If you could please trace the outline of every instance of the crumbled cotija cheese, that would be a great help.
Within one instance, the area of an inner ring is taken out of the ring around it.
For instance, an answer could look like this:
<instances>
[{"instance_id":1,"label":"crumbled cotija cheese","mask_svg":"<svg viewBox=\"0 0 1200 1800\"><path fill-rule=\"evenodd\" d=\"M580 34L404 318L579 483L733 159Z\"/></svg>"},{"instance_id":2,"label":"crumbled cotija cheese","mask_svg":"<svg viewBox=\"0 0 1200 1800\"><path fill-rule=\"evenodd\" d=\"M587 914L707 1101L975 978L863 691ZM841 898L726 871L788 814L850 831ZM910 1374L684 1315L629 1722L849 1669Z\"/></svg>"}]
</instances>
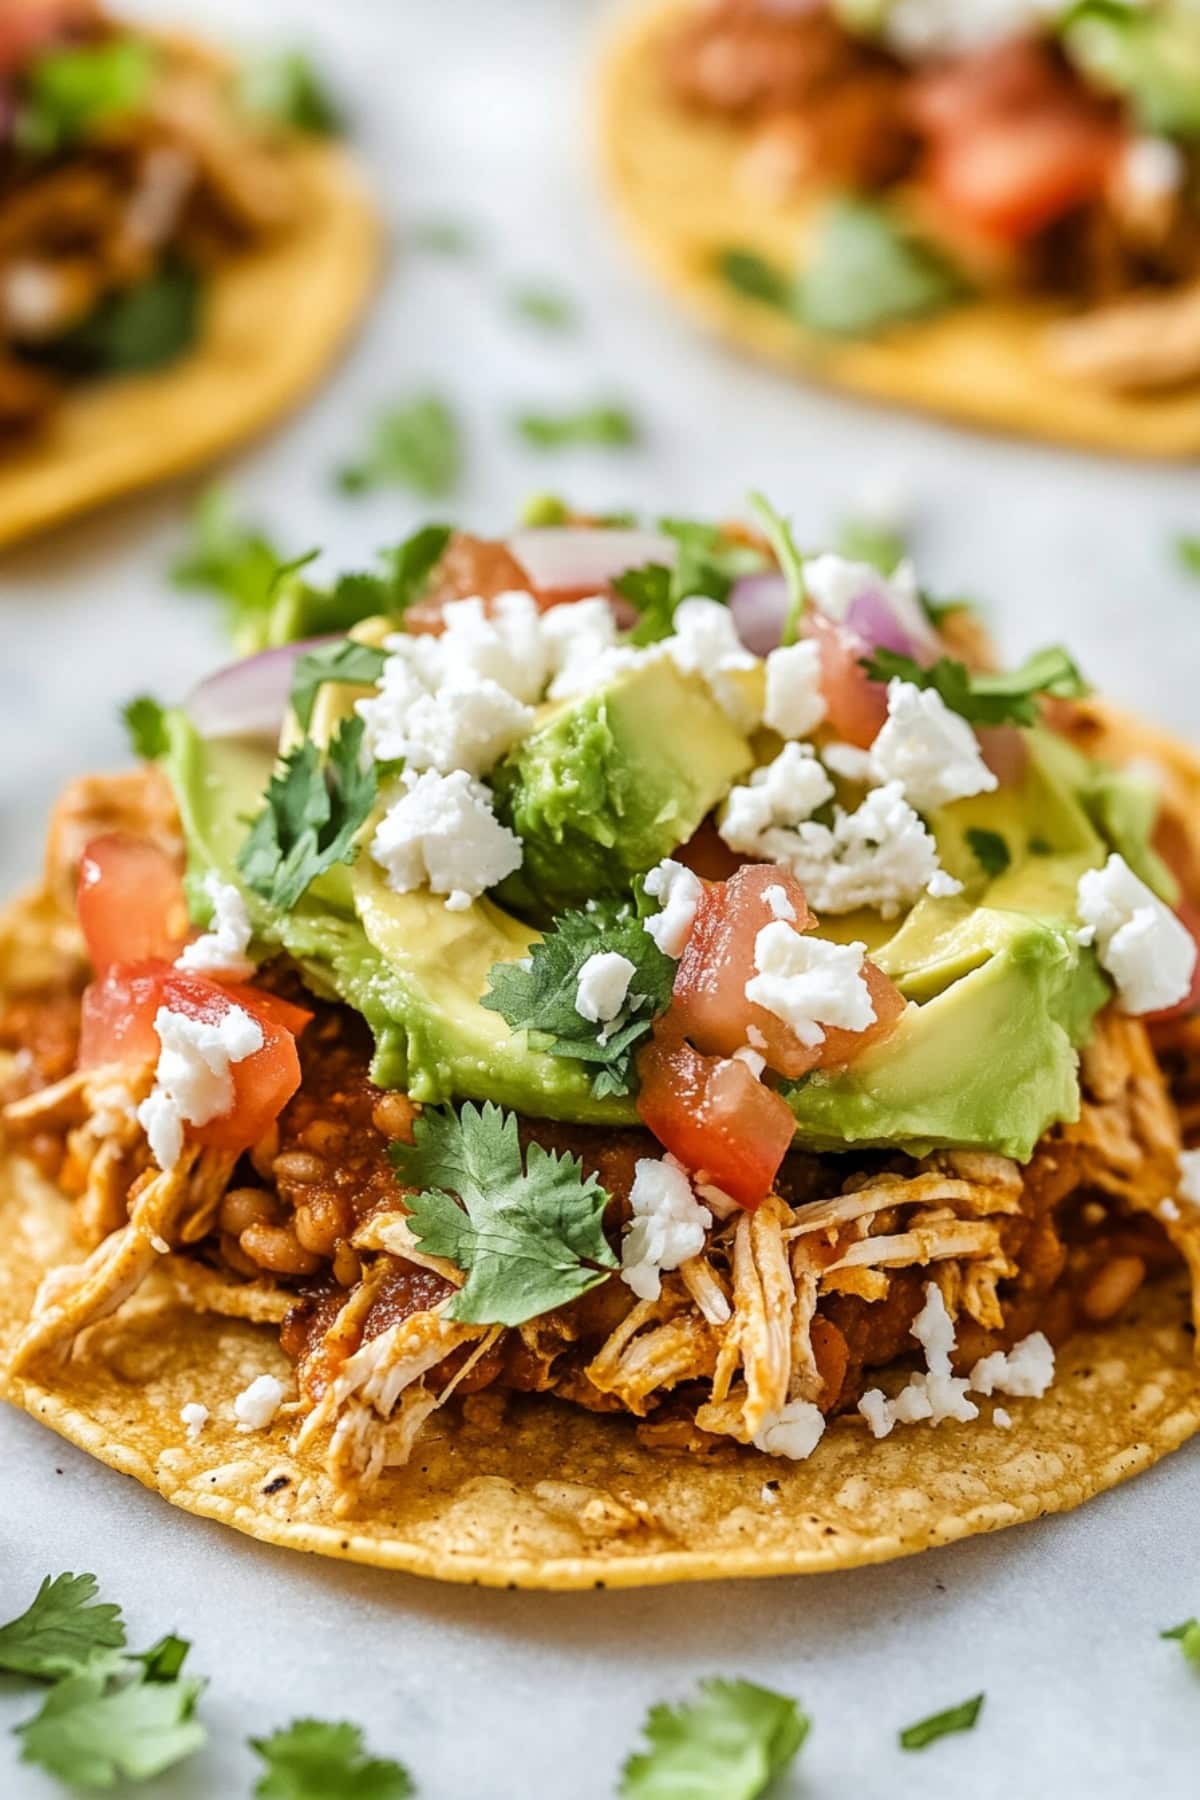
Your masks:
<instances>
[{"instance_id":1,"label":"crumbled cotija cheese","mask_svg":"<svg viewBox=\"0 0 1200 1800\"><path fill-rule=\"evenodd\" d=\"M637 1161L629 1200L633 1217L623 1236L621 1278L641 1300L657 1300L661 1291L661 1272L677 1268L703 1248L706 1230L712 1224L712 1213L696 1201L688 1175L680 1163L668 1154L660 1160L644 1158Z\"/></svg>"},{"instance_id":2,"label":"crumbled cotija cheese","mask_svg":"<svg viewBox=\"0 0 1200 1800\"><path fill-rule=\"evenodd\" d=\"M604 1024L616 1019L625 1003L636 966L630 959L616 952L599 952L589 956L579 968L575 1006L581 1017L590 1022Z\"/></svg>"},{"instance_id":3,"label":"crumbled cotija cheese","mask_svg":"<svg viewBox=\"0 0 1200 1800\"><path fill-rule=\"evenodd\" d=\"M821 688L819 647L814 640L805 640L770 651L765 660L766 695L763 722L785 739L807 738L826 715L826 705Z\"/></svg>"},{"instance_id":4,"label":"crumbled cotija cheese","mask_svg":"<svg viewBox=\"0 0 1200 1800\"><path fill-rule=\"evenodd\" d=\"M926 1371L915 1373L892 1401L876 1388L862 1395L858 1408L876 1438L887 1437L895 1425L926 1420L935 1425L951 1418L966 1423L978 1417L978 1407L967 1398L968 1380L952 1374L951 1356L956 1344L956 1331L935 1281L925 1285L925 1305L914 1320L910 1331L925 1352Z\"/></svg>"},{"instance_id":5,"label":"crumbled cotija cheese","mask_svg":"<svg viewBox=\"0 0 1200 1800\"><path fill-rule=\"evenodd\" d=\"M182 1151L184 1124L202 1125L229 1112L234 1102L232 1067L264 1047L263 1028L244 1009L233 1004L218 1021L199 1020L160 1006L153 1024L161 1046L153 1088L138 1110L138 1116L158 1165L166 1171L176 1166Z\"/></svg>"},{"instance_id":6,"label":"crumbled cotija cheese","mask_svg":"<svg viewBox=\"0 0 1200 1800\"><path fill-rule=\"evenodd\" d=\"M659 900L661 911L644 919L644 928L664 954L676 959L681 956L691 932L703 888L699 878L686 866L668 858L661 862L646 875L644 885L646 894Z\"/></svg>"},{"instance_id":7,"label":"crumbled cotija cheese","mask_svg":"<svg viewBox=\"0 0 1200 1800\"><path fill-rule=\"evenodd\" d=\"M755 1446L764 1453L799 1461L806 1460L813 1452L824 1433L826 1421L819 1408L813 1403L801 1400L791 1400L764 1422L752 1439Z\"/></svg>"},{"instance_id":8,"label":"crumbled cotija cheese","mask_svg":"<svg viewBox=\"0 0 1200 1800\"><path fill-rule=\"evenodd\" d=\"M912 807L929 813L952 801L997 789L997 777L985 764L976 735L967 721L949 709L934 689L922 689L910 682L894 679L888 683L888 718L873 742L870 753L872 774L877 783L898 782Z\"/></svg>"},{"instance_id":9,"label":"crumbled cotija cheese","mask_svg":"<svg viewBox=\"0 0 1200 1800\"><path fill-rule=\"evenodd\" d=\"M1094 931L1098 960L1114 981L1122 1011L1137 1015L1173 1006L1187 995L1195 970L1197 947L1190 933L1172 911L1136 875L1121 856L1113 852L1102 869L1085 871L1077 886L1077 913L1085 928Z\"/></svg>"},{"instance_id":10,"label":"crumbled cotija cheese","mask_svg":"<svg viewBox=\"0 0 1200 1800\"><path fill-rule=\"evenodd\" d=\"M180 1417L185 1426L189 1443L197 1442L210 1416L208 1407L198 1402L188 1402L181 1408Z\"/></svg>"},{"instance_id":11,"label":"crumbled cotija cheese","mask_svg":"<svg viewBox=\"0 0 1200 1800\"><path fill-rule=\"evenodd\" d=\"M239 1431L248 1432L264 1429L271 1424L283 1400L286 1391L283 1383L272 1375L265 1374L258 1377L237 1395L233 1403L233 1412L238 1424Z\"/></svg>"},{"instance_id":12,"label":"crumbled cotija cheese","mask_svg":"<svg viewBox=\"0 0 1200 1800\"><path fill-rule=\"evenodd\" d=\"M370 843L371 858L386 871L388 887L402 894L427 885L435 894L446 895L448 910L465 910L473 899L518 869L524 856L519 838L495 818L488 790L461 770L445 775L428 770L416 778L402 777L402 789L381 820Z\"/></svg>"},{"instance_id":13,"label":"crumbled cotija cheese","mask_svg":"<svg viewBox=\"0 0 1200 1800\"><path fill-rule=\"evenodd\" d=\"M185 947L176 960L176 967L186 971L207 973L215 971L244 980L254 973L255 964L246 954L252 935L252 927L244 896L234 884L223 881L214 871L204 878L204 889L213 906L213 921L210 930Z\"/></svg>"},{"instance_id":14,"label":"crumbled cotija cheese","mask_svg":"<svg viewBox=\"0 0 1200 1800\"><path fill-rule=\"evenodd\" d=\"M845 946L800 932L783 920L776 920L757 931L754 954L756 974L744 984L746 998L771 1013L789 1027L802 1044L811 1049L824 1041L826 1025L860 1032L873 1023L877 1015L863 972L866 945L860 942Z\"/></svg>"},{"instance_id":15,"label":"crumbled cotija cheese","mask_svg":"<svg viewBox=\"0 0 1200 1800\"><path fill-rule=\"evenodd\" d=\"M997 1392L1017 1397L1041 1398L1053 1382L1055 1369L1055 1355L1053 1347L1043 1333L1039 1331L1022 1338L1009 1352L997 1351L979 1360L971 1370L970 1383L973 1390L987 1396Z\"/></svg>"},{"instance_id":16,"label":"crumbled cotija cheese","mask_svg":"<svg viewBox=\"0 0 1200 1800\"><path fill-rule=\"evenodd\" d=\"M672 635L661 646L683 673L697 673L704 679L720 706L740 730L750 731L759 723L759 711L735 676L756 670L759 660L746 650L739 637L733 616L726 605L706 598L694 597L683 600L675 610Z\"/></svg>"},{"instance_id":17,"label":"crumbled cotija cheese","mask_svg":"<svg viewBox=\"0 0 1200 1800\"><path fill-rule=\"evenodd\" d=\"M841 914L865 906L877 909L886 920L915 901L939 871L936 844L896 783L873 789L852 814L836 808L832 828L809 820L791 829L773 826L758 839L757 854L790 869L803 884L809 903L819 913Z\"/></svg>"},{"instance_id":18,"label":"crumbled cotija cheese","mask_svg":"<svg viewBox=\"0 0 1200 1800\"><path fill-rule=\"evenodd\" d=\"M791 742L771 762L754 770L748 783L731 789L717 827L723 840L738 853L754 856L770 854L764 849L774 829L794 827L810 819L812 813L835 794L833 785L810 745Z\"/></svg>"}]
</instances>

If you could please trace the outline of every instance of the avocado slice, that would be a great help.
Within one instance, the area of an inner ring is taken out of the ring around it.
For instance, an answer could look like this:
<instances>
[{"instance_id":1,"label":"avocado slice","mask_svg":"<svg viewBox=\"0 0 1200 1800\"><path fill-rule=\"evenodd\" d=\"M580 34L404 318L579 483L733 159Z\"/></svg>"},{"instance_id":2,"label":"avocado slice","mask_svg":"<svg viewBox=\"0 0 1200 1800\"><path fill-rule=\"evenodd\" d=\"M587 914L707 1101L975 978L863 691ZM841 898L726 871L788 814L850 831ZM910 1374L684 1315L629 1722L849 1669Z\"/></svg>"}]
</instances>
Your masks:
<instances>
[{"instance_id":1,"label":"avocado slice","mask_svg":"<svg viewBox=\"0 0 1200 1800\"><path fill-rule=\"evenodd\" d=\"M628 669L598 691L550 708L531 733L500 762L491 779L498 816L523 840L523 867L496 890L501 903L539 919L603 896L627 894L632 882L686 841L754 761L748 740L733 727L699 676L682 673L667 655L657 655Z\"/></svg>"}]
</instances>

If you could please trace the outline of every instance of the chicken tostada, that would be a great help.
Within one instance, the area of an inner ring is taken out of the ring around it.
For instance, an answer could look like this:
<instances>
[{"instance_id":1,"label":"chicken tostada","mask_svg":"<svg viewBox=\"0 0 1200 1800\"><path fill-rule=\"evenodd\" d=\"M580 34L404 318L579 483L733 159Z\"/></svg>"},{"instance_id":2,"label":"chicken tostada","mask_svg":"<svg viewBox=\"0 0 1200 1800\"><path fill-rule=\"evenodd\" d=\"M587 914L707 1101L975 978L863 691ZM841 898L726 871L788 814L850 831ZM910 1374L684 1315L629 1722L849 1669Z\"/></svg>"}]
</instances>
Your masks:
<instances>
[{"instance_id":1,"label":"chicken tostada","mask_svg":"<svg viewBox=\"0 0 1200 1800\"><path fill-rule=\"evenodd\" d=\"M1151 1463L1200 1427L1194 1324L1200 1233L1200 1073L1198 761L1188 749L1102 707L1060 646L998 671L972 615L924 596L911 572L799 552L785 520L755 498L756 530L666 519L653 529L572 520L487 542L434 525L330 591L285 573L276 624L340 616L342 634L269 648L201 682L181 708L130 707L141 770L75 782L52 818L44 884L9 911L0 943L5 1134L0 1329L9 1399L175 1502L268 1540L455 1579L558 1587L821 1569L878 1560L1073 1505Z\"/></svg>"},{"instance_id":2,"label":"chicken tostada","mask_svg":"<svg viewBox=\"0 0 1200 1800\"><path fill-rule=\"evenodd\" d=\"M872 396L998 427L1134 454L1190 456L1200 451L1200 13L1190 0L1004 0L673 0L633 11L605 66L601 130L611 189L642 252L684 305L734 341L789 367Z\"/></svg>"},{"instance_id":3,"label":"chicken tostada","mask_svg":"<svg viewBox=\"0 0 1200 1800\"><path fill-rule=\"evenodd\" d=\"M235 68L195 41L120 23L91 0L14 0L0 19L0 545L18 539L102 500L199 463L259 429L306 392L330 361L365 304L378 256L378 226L345 150L335 140L336 119L309 65L296 54Z\"/></svg>"}]
</instances>

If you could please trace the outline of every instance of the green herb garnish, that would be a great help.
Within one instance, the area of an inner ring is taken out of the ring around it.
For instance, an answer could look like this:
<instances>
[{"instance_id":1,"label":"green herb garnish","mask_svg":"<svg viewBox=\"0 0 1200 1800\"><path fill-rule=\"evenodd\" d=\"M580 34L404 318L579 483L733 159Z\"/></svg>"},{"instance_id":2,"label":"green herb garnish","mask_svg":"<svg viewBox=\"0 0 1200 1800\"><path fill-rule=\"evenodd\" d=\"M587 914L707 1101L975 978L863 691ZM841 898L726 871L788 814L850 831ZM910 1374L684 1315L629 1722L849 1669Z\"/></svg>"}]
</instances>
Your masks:
<instances>
[{"instance_id":1,"label":"green herb garnish","mask_svg":"<svg viewBox=\"0 0 1200 1800\"><path fill-rule=\"evenodd\" d=\"M99 1666L89 1667L56 1683L36 1716L14 1729L22 1742L22 1761L37 1765L76 1788L110 1789L118 1780L140 1781L149 1779L195 1752L207 1740L204 1726L194 1717L195 1705L206 1684L201 1679L152 1679L147 1670L131 1676L129 1666L117 1677Z\"/></svg>"},{"instance_id":2,"label":"green herb garnish","mask_svg":"<svg viewBox=\"0 0 1200 1800\"><path fill-rule=\"evenodd\" d=\"M139 284L106 295L85 319L38 350L36 361L79 375L134 373L164 367L188 351L198 338L202 323L204 291L199 275L188 265L173 259Z\"/></svg>"},{"instance_id":3,"label":"green herb garnish","mask_svg":"<svg viewBox=\"0 0 1200 1800\"><path fill-rule=\"evenodd\" d=\"M122 707L120 715L126 729L132 754L143 760L152 762L164 754L168 746L164 709L159 702L149 695L140 695L132 698Z\"/></svg>"},{"instance_id":4,"label":"green herb garnish","mask_svg":"<svg viewBox=\"0 0 1200 1800\"><path fill-rule=\"evenodd\" d=\"M982 828L972 827L965 832L966 842L979 865L988 877L994 879L1003 874L1011 864L1011 854L1005 838L999 833Z\"/></svg>"},{"instance_id":5,"label":"green herb garnish","mask_svg":"<svg viewBox=\"0 0 1200 1800\"><path fill-rule=\"evenodd\" d=\"M920 1750L944 1736L973 1729L983 1707L985 1696L981 1693L972 1698L901 1730L898 1735L900 1746L906 1750Z\"/></svg>"},{"instance_id":6,"label":"green herb garnish","mask_svg":"<svg viewBox=\"0 0 1200 1800\"><path fill-rule=\"evenodd\" d=\"M343 130L343 121L338 108L310 58L299 50L289 50L257 58L247 64L242 72L239 87L239 98L243 107L251 116L303 133L316 136L335 136Z\"/></svg>"},{"instance_id":7,"label":"green herb garnish","mask_svg":"<svg viewBox=\"0 0 1200 1800\"><path fill-rule=\"evenodd\" d=\"M1200 577L1200 536L1182 535L1176 538L1175 548L1180 565L1189 574Z\"/></svg>"},{"instance_id":8,"label":"green herb garnish","mask_svg":"<svg viewBox=\"0 0 1200 1800\"><path fill-rule=\"evenodd\" d=\"M792 1762L810 1730L810 1721L796 1701L748 1681L711 1678L701 1682L699 1699L674 1706L661 1704L651 1707L643 1728L648 1748L632 1755L624 1765L619 1792L624 1800L756 1800Z\"/></svg>"},{"instance_id":9,"label":"green herb garnish","mask_svg":"<svg viewBox=\"0 0 1200 1800\"><path fill-rule=\"evenodd\" d=\"M567 295L552 287L527 283L516 286L509 295L509 306L514 315L525 322L547 331L564 332L572 330L578 324L578 314L575 304Z\"/></svg>"},{"instance_id":10,"label":"green herb garnish","mask_svg":"<svg viewBox=\"0 0 1200 1800\"><path fill-rule=\"evenodd\" d=\"M786 646L795 642L807 600L807 593L803 570L803 560L796 544L789 521L776 511L760 493L751 493L748 498L749 511L773 549L780 568L786 579L789 595L789 606L782 630L781 643Z\"/></svg>"},{"instance_id":11,"label":"green herb garnish","mask_svg":"<svg viewBox=\"0 0 1200 1800\"><path fill-rule=\"evenodd\" d=\"M431 498L443 497L454 489L462 474L463 450L460 429L451 406L441 397L430 392L385 410L374 420L369 433L366 453L360 461L344 465L337 473L337 484L345 494L359 494L383 486L399 486Z\"/></svg>"},{"instance_id":12,"label":"green herb garnish","mask_svg":"<svg viewBox=\"0 0 1200 1800\"><path fill-rule=\"evenodd\" d=\"M106 1662L125 1645L126 1635L118 1605L96 1602L98 1584L94 1575L65 1573L43 1580L33 1601L24 1613L0 1627L0 1670L52 1680L77 1673L99 1659Z\"/></svg>"},{"instance_id":13,"label":"green herb garnish","mask_svg":"<svg viewBox=\"0 0 1200 1800\"><path fill-rule=\"evenodd\" d=\"M938 692L946 706L975 725L1017 724L1034 725L1039 717L1034 697L1041 695L1072 698L1085 697L1090 690L1068 652L1058 645L1033 653L1017 670L976 675L958 660L944 656L928 667L882 647L861 663L871 679L884 682L897 678Z\"/></svg>"},{"instance_id":14,"label":"green herb garnish","mask_svg":"<svg viewBox=\"0 0 1200 1800\"><path fill-rule=\"evenodd\" d=\"M308 731L319 690L326 683L375 686L387 660L387 653L382 649L346 638L336 642L317 646L298 657L294 669L290 695L290 704L303 730Z\"/></svg>"},{"instance_id":15,"label":"green herb garnish","mask_svg":"<svg viewBox=\"0 0 1200 1800\"><path fill-rule=\"evenodd\" d=\"M290 912L314 880L333 866L353 860L356 836L373 808L378 788L374 765L359 766L364 728L361 718L345 719L332 739L324 765L316 745L309 739L287 754L267 787L264 810L256 817L236 861L250 888L280 911Z\"/></svg>"},{"instance_id":16,"label":"green herb garnish","mask_svg":"<svg viewBox=\"0 0 1200 1800\"><path fill-rule=\"evenodd\" d=\"M848 560L866 564L876 569L885 576L891 576L907 553L908 546L902 533L885 525L860 518L848 518L842 522L838 532L835 547L837 553Z\"/></svg>"},{"instance_id":17,"label":"green herb garnish","mask_svg":"<svg viewBox=\"0 0 1200 1800\"><path fill-rule=\"evenodd\" d=\"M533 945L528 968L517 962L494 963L481 1005L502 1015L513 1031L528 1031L532 1045L555 1056L576 1058L596 1067L592 1090L596 1096L629 1094L633 1085L633 1051L670 1000L676 965L659 950L632 907L609 901L598 903L594 911L570 911L559 916L544 938ZM606 1029L584 1019L576 1008L580 971L591 955L609 952L623 955L635 965L623 1014Z\"/></svg>"},{"instance_id":18,"label":"green herb garnish","mask_svg":"<svg viewBox=\"0 0 1200 1800\"><path fill-rule=\"evenodd\" d=\"M368 1756L360 1727L344 1722L331 1723L303 1717L268 1737L249 1739L250 1746L268 1766L253 1790L257 1800L405 1800L416 1792L409 1771L394 1760Z\"/></svg>"},{"instance_id":19,"label":"green herb garnish","mask_svg":"<svg viewBox=\"0 0 1200 1800\"><path fill-rule=\"evenodd\" d=\"M797 301L796 281L759 254L739 247L728 247L719 253L716 266L719 277L730 287L743 296L785 312L795 313Z\"/></svg>"},{"instance_id":20,"label":"green herb garnish","mask_svg":"<svg viewBox=\"0 0 1200 1800\"><path fill-rule=\"evenodd\" d=\"M800 320L813 331L827 335L866 336L899 322L926 317L964 300L969 291L964 280L939 253L907 232L886 208L867 200L844 198L831 203L819 222L806 264L797 281L795 306Z\"/></svg>"},{"instance_id":21,"label":"green herb garnish","mask_svg":"<svg viewBox=\"0 0 1200 1800\"><path fill-rule=\"evenodd\" d=\"M14 138L19 149L34 156L52 155L79 142L99 127L143 108L155 73L155 58L148 43L128 36L97 44L48 50L36 58L27 69L14 124Z\"/></svg>"},{"instance_id":22,"label":"green herb garnish","mask_svg":"<svg viewBox=\"0 0 1200 1800\"><path fill-rule=\"evenodd\" d=\"M1195 1666L1200 1667L1200 1620L1190 1618L1180 1624L1160 1632L1160 1637L1164 1640L1178 1641L1187 1660Z\"/></svg>"},{"instance_id":23,"label":"green herb garnish","mask_svg":"<svg viewBox=\"0 0 1200 1800\"><path fill-rule=\"evenodd\" d=\"M574 1156L547 1151L535 1142L528 1145L523 1164L516 1116L489 1102L480 1107L465 1103L458 1112L427 1109L414 1124L414 1145L394 1144L389 1152L405 1193L409 1227L426 1252L449 1258L468 1278L447 1308L447 1316L463 1322L517 1326L576 1298L607 1278L617 1261L603 1233L603 1215L609 1196Z\"/></svg>"},{"instance_id":24,"label":"green herb garnish","mask_svg":"<svg viewBox=\"0 0 1200 1800\"><path fill-rule=\"evenodd\" d=\"M557 414L534 411L519 412L514 422L518 434L532 447L545 450L577 446L591 446L605 448L625 448L636 443L640 434L632 413L622 405L601 403L578 411Z\"/></svg>"}]
</instances>

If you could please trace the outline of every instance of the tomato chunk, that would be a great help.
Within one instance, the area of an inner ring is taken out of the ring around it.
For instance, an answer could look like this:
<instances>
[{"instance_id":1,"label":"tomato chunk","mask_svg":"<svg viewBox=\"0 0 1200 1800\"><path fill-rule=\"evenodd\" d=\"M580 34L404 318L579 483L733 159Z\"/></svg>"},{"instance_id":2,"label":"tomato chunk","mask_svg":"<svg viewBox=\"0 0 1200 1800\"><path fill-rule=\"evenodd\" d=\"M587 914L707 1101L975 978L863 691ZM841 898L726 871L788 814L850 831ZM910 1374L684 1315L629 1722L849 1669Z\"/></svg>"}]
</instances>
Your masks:
<instances>
[{"instance_id":1,"label":"tomato chunk","mask_svg":"<svg viewBox=\"0 0 1200 1800\"><path fill-rule=\"evenodd\" d=\"M131 1066L156 1062L160 1047L154 1028L154 1018L162 1002L163 983L170 966L163 961L148 961L112 967L85 988L82 1003L79 1067L88 1068L115 1062Z\"/></svg>"},{"instance_id":2,"label":"tomato chunk","mask_svg":"<svg viewBox=\"0 0 1200 1800\"><path fill-rule=\"evenodd\" d=\"M887 693L883 684L869 679L861 665L868 649L856 634L834 621L813 605L805 613L803 628L805 635L815 638L819 649L821 691L826 703L828 723L839 738L865 750L871 746L887 718Z\"/></svg>"},{"instance_id":3,"label":"tomato chunk","mask_svg":"<svg viewBox=\"0 0 1200 1800\"><path fill-rule=\"evenodd\" d=\"M92 966L99 975L115 965L160 958L170 962L182 947L188 933L188 917L181 877L173 859L157 845L131 835L117 833L91 840L80 859L77 888L77 910Z\"/></svg>"},{"instance_id":4,"label":"tomato chunk","mask_svg":"<svg viewBox=\"0 0 1200 1800\"><path fill-rule=\"evenodd\" d=\"M765 897L770 890L779 890L795 915L796 928L804 931L816 923L797 879L772 864L746 864L726 881L706 887L697 910L696 921L679 963L673 991L671 1022L704 1053L729 1057L748 1042L761 1051L772 1069L794 1079L817 1065L821 1050L804 1047L781 1019L746 998L746 983L755 976L755 943L758 932L777 916Z\"/></svg>"},{"instance_id":5,"label":"tomato chunk","mask_svg":"<svg viewBox=\"0 0 1200 1800\"><path fill-rule=\"evenodd\" d=\"M899 990L886 974L868 958L863 958L862 971L875 1012L874 1022L858 1032L835 1026L824 1026L824 1042L817 1048L818 1067L826 1069L843 1068L859 1057L867 1048L889 1036L908 1004Z\"/></svg>"},{"instance_id":6,"label":"tomato chunk","mask_svg":"<svg viewBox=\"0 0 1200 1800\"><path fill-rule=\"evenodd\" d=\"M685 1042L659 1035L639 1054L638 1063L641 1085L637 1104L642 1119L662 1144L702 1182L718 1187L745 1208L753 1209L769 1194L794 1133L795 1119L783 1098L757 1080L743 1062L703 1056Z\"/></svg>"}]
</instances>

